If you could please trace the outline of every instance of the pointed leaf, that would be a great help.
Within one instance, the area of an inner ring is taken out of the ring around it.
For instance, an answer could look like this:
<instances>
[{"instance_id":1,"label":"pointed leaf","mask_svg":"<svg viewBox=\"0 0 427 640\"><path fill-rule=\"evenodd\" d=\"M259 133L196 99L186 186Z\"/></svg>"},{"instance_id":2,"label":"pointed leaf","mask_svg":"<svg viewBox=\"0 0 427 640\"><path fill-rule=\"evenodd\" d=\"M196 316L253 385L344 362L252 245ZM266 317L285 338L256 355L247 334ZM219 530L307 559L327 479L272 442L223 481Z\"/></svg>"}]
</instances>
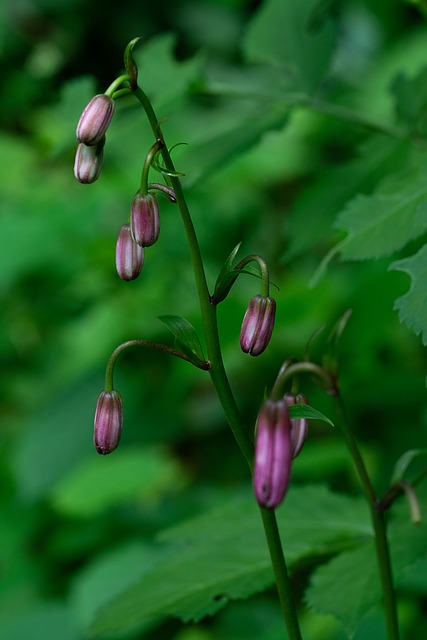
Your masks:
<instances>
[{"instance_id":1,"label":"pointed leaf","mask_svg":"<svg viewBox=\"0 0 427 640\"><path fill-rule=\"evenodd\" d=\"M427 346L427 298L425 294L425 284L427 280L427 245L424 245L417 253L410 257L390 264L390 269L402 271L408 274L411 278L411 284L408 292L396 300L394 308L398 310L400 320L413 330L416 335L421 334L423 344Z\"/></svg>"},{"instance_id":2,"label":"pointed leaf","mask_svg":"<svg viewBox=\"0 0 427 640\"><path fill-rule=\"evenodd\" d=\"M312 13L319 1L317 0L268 0L262 4L258 12L252 20L246 35L244 50L249 60L262 62L267 61L274 66L280 66L284 68L292 80L296 89L302 89L310 92L314 90L327 71L332 57L334 41L334 33L332 22L324 20L314 26L311 21Z\"/></svg>"},{"instance_id":3,"label":"pointed leaf","mask_svg":"<svg viewBox=\"0 0 427 640\"><path fill-rule=\"evenodd\" d=\"M181 349L184 354L197 364L197 362L204 364L206 361L200 341L194 328L187 320L179 316L171 315L163 315L158 317L172 333L175 337L177 347Z\"/></svg>"},{"instance_id":4,"label":"pointed leaf","mask_svg":"<svg viewBox=\"0 0 427 640\"><path fill-rule=\"evenodd\" d=\"M332 426L334 426L333 422L323 414L321 412L306 404L298 404L289 406L289 411L292 419L299 418L313 419L326 422Z\"/></svg>"},{"instance_id":5,"label":"pointed leaf","mask_svg":"<svg viewBox=\"0 0 427 640\"><path fill-rule=\"evenodd\" d=\"M247 597L273 584L274 578L257 505L253 494L246 491L241 495L211 511L194 518L163 533L159 539L167 550L166 557L147 570L135 568L135 578L132 585L98 611L96 621L91 629L92 633L103 633L124 629L150 615L174 615L186 620L198 620L207 615L212 615L232 599ZM286 556L290 564L314 554L318 556L329 553L350 541L356 542L372 535L365 506L361 500L333 494L323 486L292 487L284 504L277 512L280 530L283 535Z\"/></svg>"},{"instance_id":6,"label":"pointed leaf","mask_svg":"<svg viewBox=\"0 0 427 640\"><path fill-rule=\"evenodd\" d=\"M427 448L422 449L414 449L407 451L399 458L394 467L393 473L392 475L391 484L395 484L401 481L411 462L417 458L422 457L427 457Z\"/></svg>"},{"instance_id":7,"label":"pointed leaf","mask_svg":"<svg viewBox=\"0 0 427 640\"><path fill-rule=\"evenodd\" d=\"M403 175L387 178L372 196L357 195L338 216L335 226L346 231L348 235L332 249L323 260L313 278L312 284L316 283L324 274L328 265L333 258L339 255L341 260L364 260L385 257L401 249L411 240L423 234L427 228L427 184L425 180L425 159L421 168L413 167Z\"/></svg>"},{"instance_id":8,"label":"pointed leaf","mask_svg":"<svg viewBox=\"0 0 427 640\"><path fill-rule=\"evenodd\" d=\"M345 551L317 570L312 579L312 583L306 594L309 605L317 612L333 615L341 621L349 637L353 636L360 621L373 607L381 603L381 591L373 541L351 551ZM389 528L389 537L394 577L397 582L404 577L411 568L425 553L425 544L427 533L427 523L422 523L415 526L405 518L402 508L398 508L399 515Z\"/></svg>"}]
</instances>

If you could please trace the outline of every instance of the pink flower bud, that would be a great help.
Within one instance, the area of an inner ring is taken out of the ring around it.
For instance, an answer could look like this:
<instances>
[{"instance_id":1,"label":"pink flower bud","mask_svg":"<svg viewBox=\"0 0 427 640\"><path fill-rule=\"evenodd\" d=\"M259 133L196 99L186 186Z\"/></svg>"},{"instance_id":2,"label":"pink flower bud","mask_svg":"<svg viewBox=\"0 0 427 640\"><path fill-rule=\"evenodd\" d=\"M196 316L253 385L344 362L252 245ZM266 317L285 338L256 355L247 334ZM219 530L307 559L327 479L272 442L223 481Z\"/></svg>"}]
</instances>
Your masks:
<instances>
[{"instance_id":1,"label":"pink flower bud","mask_svg":"<svg viewBox=\"0 0 427 640\"><path fill-rule=\"evenodd\" d=\"M158 239L160 231L160 220L157 200L155 196L151 194L142 195L139 191L134 197L131 206L130 223L133 240L142 247L147 247L153 245Z\"/></svg>"},{"instance_id":2,"label":"pink flower bud","mask_svg":"<svg viewBox=\"0 0 427 640\"><path fill-rule=\"evenodd\" d=\"M296 418L291 420L291 436L292 458L294 459L300 452L308 435L308 420L305 418ZM303 394L294 395L293 393L287 393L284 397L284 401L288 407L297 404L306 404L307 400Z\"/></svg>"},{"instance_id":3,"label":"pink flower bud","mask_svg":"<svg viewBox=\"0 0 427 640\"><path fill-rule=\"evenodd\" d=\"M140 273L144 262L144 249L133 241L129 224L126 224L121 227L118 237L116 247L116 266L117 272L121 279L128 281L136 279Z\"/></svg>"},{"instance_id":4,"label":"pink flower bud","mask_svg":"<svg viewBox=\"0 0 427 640\"><path fill-rule=\"evenodd\" d=\"M102 456L110 453L116 449L119 443L121 435L123 420L123 413L121 395L115 391L107 391L103 390L98 398L94 421L94 444L96 449Z\"/></svg>"},{"instance_id":5,"label":"pink flower bud","mask_svg":"<svg viewBox=\"0 0 427 640\"><path fill-rule=\"evenodd\" d=\"M253 483L256 499L261 506L271 509L275 508L282 502L289 483L292 457L290 430L290 420L288 408L284 400L276 401L268 400L262 405L257 419Z\"/></svg>"},{"instance_id":6,"label":"pink flower bud","mask_svg":"<svg viewBox=\"0 0 427 640\"><path fill-rule=\"evenodd\" d=\"M115 108L115 104L111 97L104 94L94 96L84 110L78 123L76 133L78 141L90 146L98 143L104 136L113 116Z\"/></svg>"},{"instance_id":7,"label":"pink flower bud","mask_svg":"<svg viewBox=\"0 0 427 640\"><path fill-rule=\"evenodd\" d=\"M251 355L256 356L260 354L266 349L271 337L274 325L276 306L275 300L269 296L264 296L257 294L250 301L243 320L240 337L240 344L243 351Z\"/></svg>"},{"instance_id":8,"label":"pink flower bud","mask_svg":"<svg viewBox=\"0 0 427 640\"><path fill-rule=\"evenodd\" d=\"M76 153L74 167L74 175L78 181L84 184L89 184L94 182L99 178L103 160L103 149L105 141L104 137L97 145L89 146L79 142Z\"/></svg>"}]
</instances>

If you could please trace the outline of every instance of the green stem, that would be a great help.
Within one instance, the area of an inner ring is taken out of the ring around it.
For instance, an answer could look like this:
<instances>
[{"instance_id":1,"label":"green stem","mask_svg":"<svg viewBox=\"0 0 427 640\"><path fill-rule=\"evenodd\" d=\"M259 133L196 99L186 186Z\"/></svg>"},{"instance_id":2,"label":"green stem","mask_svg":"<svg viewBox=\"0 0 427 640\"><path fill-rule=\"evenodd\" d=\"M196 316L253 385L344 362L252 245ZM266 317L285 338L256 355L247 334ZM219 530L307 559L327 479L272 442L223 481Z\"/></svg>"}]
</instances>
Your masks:
<instances>
[{"instance_id":1,"label":"green stem","mask_svg":"<svg viewBox=\"0 0 427 640\"><path fill-rule=\"evenodd\" d=\"M369 505L371 518L375 536L375 545L382 590L384 610L388 640L399 640L399 631L397 615L397 605L393 579L389 546L386 529L385 515L378 502L363 460L351 430L341 395L337 389L334 399L338 413L341 419L341 428L356 470L361 485Z\"/></svg>"},{"instance_id":2,"label":"green stem","mask_svg":"<svg viewBox=\"0 0 427 640\"><path fill-rule=\"evenodd\" d=\"M219 339L216 306L212 302L207 283L200 248L179 178L166 145L164 145L161 151L165 167L170 173L169 181L174 191L186 234L193 267L203 324L207 350L210 367L209 372L214 386L234 436L252 471L254 448L252 438L242 424L239 411L233 395L225 369ZM278 587L279 597L290 640L301 640L296 609L293 598L285 561L274 513L262 511L262 516L265 532ZM156 139L164 140L160 126L150 101L139 85L134 92L144 109Z\"/></svg>"},{"instance_id":3,"label":"green stem","mask_svg":"<svg viewBox=\"0 0 427 640\"><path fill-rule=\"evenodd\" d=\"M273 567L280 604L287 625L288 635L290 640L301 640L301 635L293 593L289 577L281 543L275 512L260 507L260 510Z\"/></svg>"}]
</instances>

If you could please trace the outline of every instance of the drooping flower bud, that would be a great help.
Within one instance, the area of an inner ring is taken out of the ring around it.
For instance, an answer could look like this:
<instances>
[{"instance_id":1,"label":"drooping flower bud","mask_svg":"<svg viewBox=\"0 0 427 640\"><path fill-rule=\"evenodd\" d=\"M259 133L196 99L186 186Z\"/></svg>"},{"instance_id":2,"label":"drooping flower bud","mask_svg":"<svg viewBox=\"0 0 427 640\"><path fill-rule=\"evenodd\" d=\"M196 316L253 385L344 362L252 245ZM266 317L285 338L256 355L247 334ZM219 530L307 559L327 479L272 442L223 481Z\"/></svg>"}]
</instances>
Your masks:
<instances>
[{"instance_id":1,"label":"drooping flower bud","mask_svg":"<svg viewBox=\"0 0 427 640\"><path fill-rule=\"evenodd\" d=\"M74 175L78 181L84 184L89 184L94 182L99 178L103 160L103 149L105 142L105 136L96 145L88 146L82 143L79 143L76 152L74 167Z\"/></svg>"},{"instance_id":2,"label":"drooping flower bud","mask_svg":"<svg viewBox=\"0 0 427 640\"><path fill-rule=\"evenodd\" d=\"M261 506L271 509L276 508L283 500L289 483L292 457L291 444L289 410L284 400L274 401L268 400L262 405L257 419L253 483L256 499Z\"/></svg>"},{"instance_id":3,"label":"drooping flower bud","mask_svg":"<svg viewBox=\"0 0 427 640\"><path fill-rule=\"evenodd\" d=\"M128 281L136 279L140 273L144 262L144 248L134 242L131 235L130 224L124 224L121 228L118 237L116 247L116 270L121 279Z\"/></svg>"},{"instance_id":4,"label":"drooping flower bud","mask_svg":"<svg viewBox=\"0 0 427 640\"><path fill-rule=\"evenodd\" d=\"M131 206L130 223L133 240L142 247L147 247L153 245L158 239L160 231L160 219L157 200L155 196L151 194L141 194L139 191L134 197Z\"/></svg>"},{"instance_id":5,"label":"drooping flower bud","mask_svg":"<svg viewBox=\"0 0 427 640\"><path fill-rule=\"evenodd\" d=\"M291 418L291 436L292 458L294 459L300 452L308 435L308 419L304 418ZM297 404L307 404L307 400L303 394L286 393L284 397L284 401L288 407Z\"/></svg>"},{"instance_id":6,"label":"drooping flower bud","mask_svg":"<svg viewBox=\"0 0 427 640\"><path fill-rule=\"evenodd\" d=\"M240 344L241 348L244 352L254 356L261 354L266 348L270 340L273 331L276 309L276 302L271 296L264 296L257 294L250 301L243 320L240 337Z\"/></svg>"},{"instance_id":7,"label":"drooping flower bud","mask_svg":"<svg viewBox=\"0 0 427 640\"><path fill-rule=\"evenodd\" d=\"M94 444L96 449L102 456L110 453L116 449L119 443L122 431L123 417L122 399L119 393L113 390L109 391L103 390L99 396L97 403L94 421Z\"/></svg>"},{"instance_id":8,"label":"drooping flower bud","mask_svg":"<svg viewBox=\"0 0 427 640\"><path fill-rule=\"evenodd\" d=\"M93 97L84 110L79 120L76 131L77 139L80 142L90 146L98 143L104 136L113 116L115 109L115 104L112 98L104 94L100 94Z\"/></svg>"}]
</instances>

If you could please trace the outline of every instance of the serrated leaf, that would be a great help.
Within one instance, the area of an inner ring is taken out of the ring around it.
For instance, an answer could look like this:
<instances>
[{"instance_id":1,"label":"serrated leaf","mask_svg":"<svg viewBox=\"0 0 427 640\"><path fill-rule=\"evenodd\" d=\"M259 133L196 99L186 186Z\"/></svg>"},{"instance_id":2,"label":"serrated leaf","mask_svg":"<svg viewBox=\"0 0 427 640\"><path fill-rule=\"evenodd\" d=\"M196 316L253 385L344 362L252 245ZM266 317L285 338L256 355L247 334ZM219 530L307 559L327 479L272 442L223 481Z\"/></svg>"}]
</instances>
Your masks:
<instances>
[{"instance_id":1,"label":"serrated leaf","mask_svg":"<svg viewBox=\"0 0 427 640\"><path fill-rule=\"evenodd\" d=\"M172 333L175 337L176 344L182 351L186 355L197 364L197 361L204 364L206 361L200 341L194 328L189 321L179 316L171 315L163 315L158 317ZM197 360L196 362L194 356L195 356Z\"/></svg>"},{"instance_id":2,"label":"serrated leaf","mask_svg":"<svg viewBox=\"0 0 427 640\"><path fill-rule=\"evenodd\" d=\"M163 533L158 540L168 548L167 557L148 570L136 575L132 586L99 611L91 632L98 633L123 629L150 615L175 615L185 620L198 620L219 610L230 600L245 597L264 589L273 583L273 574L258 509L253 495L246 490L242 495L210 512L194 518ZM327 554L343 545L372 536L365 506L360 500L334 494L323 486L304 486L291 489L284 504L277 512L288 562L295 562L307 556Z\"/></svg>"},{"instance_id":3,"label":"serrated leaf","mask_svg":"<svg viewBox=\"0 0 427 640\"><path fill-rule=\"evenodd\" d=\"M248 28L244 42L244 51L249 60L262 62L267 61L276 66L282 67L291 77L296 89L301 89L311 92L315 89L329 68L334 44L334 30L331 22L323 21L314 28L311 22L312 13L317 4L317 0L267 0L261 7Z\"/></svg>"},{"instance_id":4,"label":"serrated leaf","mask_svg":"<svg viewBox=\"0 0 427 640\"><path fill-rule=\"evenodd\" d=\"M140 84L152 101L156 110L161 118L176 110L178 105L187 95L190 85L199 78L202 56L196 56L179 62L174 55L177 37L171 33L160 35L140 44L133 52L133 57L139 69Z\"/></svg>"},{"instance_id":5,"label":"serrated leaf","mask_svg":"<svg viewBox=\"0 0 427 640\"><path fill-rule=\"evenodd\" d=\"M400 321L406 324L417 335L421 334L423 344L427 346L427 298L425 294L425 284L427 280L427 245L424 245L417 253L410 257L395 262L390 265L390 269L402 271L408 274L411 278L411 284L408 292L396 300L394 307L398 311Z\"/></svg>"},{"instance_id":6,"label":"serrated leaf","mask_svg":"<svg viewBox=\"0 0 427 640\"><path fill-rule=\"evenodd\" d=\"M359 194L350 202L338 216L335 226L347 232L347 236L332 249L322 262L312 281L317 282L323 275L329 262L338 254L342 261L375 259L388 256L404 247L409 241L423 234L427 228L427 186L424 167L397 177L392 181L388 178L380 185L375 194L368 196Z\"/></svg>"},{"instance_id":7,"label":"serrated leaf","mask_svg":"<svg viewBox=\"0 0 427 640\"><path fill-rule=\"evenodd\" d=\"M306 593L307 604L318 613L333 615L341 622L349 637L353 635L361 618L373 607L380 597L380 587L377 568L375 561L375 550L373 542L356 549L344 552L334 558L327 564L316 570L311 581L311 585Z\"/></svg>"},{"instance_id":8,"label":"serrated leaf","mask_svg":"<svg viewBox=\"0 0 427 640\"><path fill-rule=\"evenodd\" d=\"M377 136L361 146L358 150L358 157L338 166L330 167L314 176L313 181L295 200L292 207L287 233L290 238L290 244L285 256L294 257L321 240L330 238L331 228L337 215L357 193L371 193L383 176L391 171L395 172L401 167L407 166L411 148L407 141L403 141L383 136Z\"/></svg>"},{"instance_id":9,"label":"serrated leaf","mask_svg":"<svg viewBox=\"0 0 427 640\"><path fill-rule=\"evenodd\" d=\"M314 419L326 422L332 426L334 426L333 422L323 414L309 405L305 404L298 404L289 406L289 411L292 419L299 418Z\"/></svg>"},{"instance_id":10,"label":"serrated leaf","mask_svg":"<svg viewBox=\"0 0 427 640\"><path fill-rule=\"evenodd\" d=\"M328 563L316 570L306 595L307 602L315 611L333 615L341 621L349 637L353 636L360 621L373 607L381 602L381 591L374 544L369 542L357 549L343 552ZM427 536L427 523L414 525L401 515L389 528L389 539L394 578L397 582L405 576L424 553Z\"/></svg>"}]
</instances>

